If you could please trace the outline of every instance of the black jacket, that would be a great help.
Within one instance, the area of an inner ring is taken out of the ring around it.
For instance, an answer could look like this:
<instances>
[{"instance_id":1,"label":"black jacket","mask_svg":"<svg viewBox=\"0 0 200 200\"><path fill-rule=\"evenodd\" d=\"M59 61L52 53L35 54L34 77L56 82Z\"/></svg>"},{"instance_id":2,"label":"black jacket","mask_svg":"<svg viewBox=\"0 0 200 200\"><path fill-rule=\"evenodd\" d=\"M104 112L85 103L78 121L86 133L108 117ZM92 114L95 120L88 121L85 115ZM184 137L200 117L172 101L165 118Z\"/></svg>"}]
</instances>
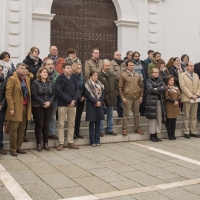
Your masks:
<instances>
[{"instance_id":1,"label":"black jacket","mask_svg":"<svg viewBox=\"0 0 200 200\"><path fill-rule=\"evenodd\" d=\"M85 86L84 77L81 75L83 79L83 85L80 85L79 82L78 83L79 89L79 93L80 91L79 96L78 100L80 101L82 97L85 97ZM78 81L78 79L78 77L77 76L73 74L72 76Z\"/></svg>"},{"instance_id":2,"label":"black jacket","mask_svg":"<svg viewBox=\"0 0 200 200\"><path fill-rule=\"evenodd\" d=\"M180 89L179 82L179 81L177 69L175 66L173 66L169 68L170 75L174 76L175 85L179 87Z\"/></svg>"},{"instance_id":3,"label":"black jacket","mask_svg":"<svg viewBox=\"0 0 200 200\"><path fill-rule=\"evenodd\" d=\"M194 66L194 71L199 77L200 79L200 61L198 64L197 62Z\"/></svg>"},{"instance_id":4,"label":"black jacket","mask_svg":"<svg viewBox=\"0 0 200 200\"><path fill-rule=\"evenodd\" d=\"M152 77L151 77L147 80L146 84L147 90L146 109L146 118L151 119L156 119L157 117L157 101L160 100L161 100L162 111L165 111L165 107L164 109L165 104L164 99L164 95L166 88L166 86L163 81L161 77L157 77L159 78L157 80ZM163 116L165 116L165 113L163 113ZM155 89L156 88L158 89Z\"/></svg>"},{"instance_id":5,"label":"black jacket","mask_svg":"<svg viewBox=\"0 0 200 200\"><path fill-rule=\"evenodd\" d=\"M55 98L54 86L53 86L52 82L47 81L47 82L43 83L45 82L35 80L32 84L31 89L32 106L35 107L43 106L45 102L51 102L52 106L53 105Z\"/></svg>"},{"instance_id":6,"label":"black jacket","mask_svg":"<svg viewBox=\"0 0 200 200\"><path fill-rule=\"evenodd\" d=\"M164 82L165 83L167 77L170 75L168 70L164 70L166 71L160 71L160 75L162 79Z\"/></svg>"},{"instance_id":7,"label":"black jacket","mask_svg":"<svg viewBox=\"0 0 200 200\"><path fill-rule=\"evenodd\" d=\"M8 79L4 79L1 75L0 80L0 104L4 109L6 106L6 100L5 96L6 84L7 81L6 80Z\"/></svg>"},{"instance_id":8,"label":"black jacket","mask_svg":"<svg viewBox=\"0 0 200 200\"><path fill-rule=\"evenodd\" d=\"M71 100L77 101L79 97L80 92L79 89L79 85L77 79L73 76L71 75L69 80L64 74L62 74L57 78L55 87L58 101L58 106L67 106L73 101Z\"/></svg>"},{"instance_id":9,"label":"black jacket","mask_svg":"<svg viewBox=\"0 0 200 200\"><path fill-rule=\"evenodd\" d=\"M146 66L147 69L148 67L148 66L151 62L151 60L148 56L148 58L144 60L144 62Z\"/></svg>"},{"instance_id":10,"label":"black jacket","mask_svg":"<svg viewBox=\"0 0 200 200\"><path fill-rule=\"evenodd\" d=\"M42 65L42 60L39 58L38 64L36 66L34 62L30 57L30 55L27 55L25 59L24 58L23 63L27 64L29 67L29 72L30 72L35 76L31 79L31 83L36 79L36 75L39 69Z\"/></svg>"}]
</instances>

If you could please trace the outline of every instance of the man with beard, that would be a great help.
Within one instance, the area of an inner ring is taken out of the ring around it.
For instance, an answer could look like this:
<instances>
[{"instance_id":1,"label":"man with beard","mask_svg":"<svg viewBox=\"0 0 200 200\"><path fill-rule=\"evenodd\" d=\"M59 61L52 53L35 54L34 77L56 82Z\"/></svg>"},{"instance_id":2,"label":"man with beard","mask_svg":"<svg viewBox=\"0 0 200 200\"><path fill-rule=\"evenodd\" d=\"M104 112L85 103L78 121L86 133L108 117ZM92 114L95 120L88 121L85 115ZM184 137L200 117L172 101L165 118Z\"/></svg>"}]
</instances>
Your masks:
<instances>
[{"instance_id":1,"label":"man with beard","mask_svg":"<svg viewBox=\"0 0 200 200\"><path fill-rule=\"evenodd\" d=\"M117 52L114 52L114 56L113 60L110 63L110 70L109 68L110 73L111 73L115 76L117 83L117 85L121 74L125 71L126 71L126 67L125 69L122 65L123 61L124 62L121 58L121 53L119 51L115 51ZM118 117L123 117L123 112L122 101L119 95L117 97L117 109Z\"/></svg>"},{"instance_id":2,"label":"man with beard","mask_svg":"<svg viewBox=\"0 0 200 200\"><path fill-rule=\"evenodd\" d=\"M134 51L132 57L133 55L133 60L132 60L134 64L134 69L140 76L142 80L143 86L144 84L143 100L141 104L140 105L140 110L139 108L140 114L140 116L145 116L145 112L146 96L146 91L145 87L146 88L147 72L146 66L144 62L145 61L140 60L140 53L136 51Z\"/></svg>"},{"instance_id":3,"label":"man with beard","mask_svg":"<svg viewBox=\"0 0 200 200\"><path fill-rule=\"evenodd\" d=\"M48 58L49 59L46 59L43 63L43 67L46 67L48 70L48 74L51 81L55 88L55 86L56 80L59 75L59 73L53 68L55 68L53 62L53 60ZM58 106L57 100L56 98L53 104L53 110L51 118L49 125L49 139L58 139L57 135L55 133L55 121L54 117L55 117Z\"/></svg>"},{"instance_id":4,"label":"man with beard","mask_svg":"<svg viewBox=\"0 0 200 200\"><path fill-rule=\"evenodd\" d=\"M157 52L156 51L153 55L153 57L151 63L149 64L147 69L148 75L149 77L151 75L151 71L155 66L157 63L161 58L161 53Z\"/></svg>"},{"instance_id":5,"label":"man with beard","mask_svg":"<svg viewBox=\"0 0 200 200\"><path fill-rule=\"evenodd\" d=\"M21 149L21 147L23 140L27 120L31 120L31 100L30 83L30 79L25 75L26 65L27 64L22 63L18 63L16 66L16 71L8 80L6 87L6 92L5 94L7 102L7 107L5 120L8 120L9 122L7 129L7 131L10 135L10 152L11 156L15 156L19 155L16 153L25 154L27 153L25 151Z\"/></svg>"},{"instance_id":6,"label":"man with beard","mask_svg":"<svg viewBox=\"0 0 200 200\"><path fill-rule=\"evenodd\" d=\"M51 46L49 49L50 55L49 53L48 57L44 58L43 61L43 62L47 59L49 58L53 60L53 63L55 67L55 70L60 74L64 73L63 72L63 68L62 67L64 62L65 64L65 60L61 57L58 56L58 50L56 46Z\"/></svg>"}]
</instances>

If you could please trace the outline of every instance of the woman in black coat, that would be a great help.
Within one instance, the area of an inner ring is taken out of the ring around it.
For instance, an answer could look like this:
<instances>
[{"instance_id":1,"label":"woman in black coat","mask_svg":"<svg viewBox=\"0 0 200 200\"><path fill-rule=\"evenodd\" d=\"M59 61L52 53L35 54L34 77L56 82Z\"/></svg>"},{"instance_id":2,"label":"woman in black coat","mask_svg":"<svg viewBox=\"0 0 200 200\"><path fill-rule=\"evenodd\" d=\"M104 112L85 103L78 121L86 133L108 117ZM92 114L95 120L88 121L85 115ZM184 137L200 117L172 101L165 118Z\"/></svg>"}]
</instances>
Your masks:
<instances>
[{"instance_id":1,"label":"woman in black coat","mask_svg":"<svg viewBox=\"0 0 200 200\"><path fill-rule=\"evenodd\" d=\"M104 95L104 87L98 79L98 76L96 72L92 71L90 73L90 79L88 79L85 85L85 94L87 99L86 104L86 121L90 121L89 125L90 143L93 147L99 146L100 144L100 121L103 120L104 120L103 103Z\"/></svg>"},{"instance_id":2,"label":"woman in black coat","mask_svg":"<svg viewBox=\"0 0 200 200\"><path fill-rule=\"evenodd\" d=\"M23 63L27 64L29 67L29 72L33 74L33 78L31 80L31 85L32 83L36 78L36 75L39 69L42 65L42 61L41 58L38 57L40 53L40 50L36 47L32 47L30 50L30 51L26 57L23 61Z\"/></svg>"},{"instance_id":3,"label":"woman in black coat","mask_svg":"<svg viewBox=\"0 0 200 200\"><path fill-rule=\"evenodd\" d=\"M159 71L157 68L153 68L151 72L151 76L150 77L147 81L146 83L147 91L146 110L146 118L150 119L149 120L149 124L150 138L151 141L155 142L162 141L158 138L157 134L161 132L162 121L162 117L164 121L165 114L164 111L165 110L164 105L165 105L164 100L164 94L166 89L166 85L164 83L162 79L159 75Z\"/></svg>"},{"instance_id":4,"label":"woman in black coat","mask_svg":"<svg viewBox=\"0 0 200 200\"><path fill-rule=\"evenodd\" d=\"M6 80L4 79L4 75L2 73L3 68L4 67L0 66L0 154L6 155L8 153L4 150L3 149L3 127L5 115L6 109L6 100L5 96L6 84Z\"/></svg>"},{"instance_id":5,"label":"woman in black coat","mask_svg":"<svg viewBox=\"0 0 200 200\"><path fill-rule=\"evenodd\" d=\"M165 65L165 61L161 59L160 59L156 65L156 66L154 67L159 69L159 73L163 81L165 82L166 79L170 74L168 69Z\"/></svg>"}]
</instances>

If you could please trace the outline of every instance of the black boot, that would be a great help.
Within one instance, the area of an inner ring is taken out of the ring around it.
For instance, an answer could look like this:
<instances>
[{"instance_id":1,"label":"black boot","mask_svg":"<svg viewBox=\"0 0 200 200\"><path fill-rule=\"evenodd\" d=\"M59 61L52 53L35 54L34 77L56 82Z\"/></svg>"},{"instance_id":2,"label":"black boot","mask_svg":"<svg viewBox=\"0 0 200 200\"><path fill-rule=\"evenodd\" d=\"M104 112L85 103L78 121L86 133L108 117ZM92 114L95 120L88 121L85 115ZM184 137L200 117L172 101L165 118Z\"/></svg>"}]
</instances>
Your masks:
<instances>
[{"instance_id":1,"label":"black boot","mask_svg":"<svg viewBox=\"0 0 200 200\"><path fill-rule=\"evenodd\" d=\"M47 143L44 143L44 149L48 151L50 151L50 149Z\"/></svg>"},{"instance_id":2,"label":"black boot","mask_svg":"<svg viewBox=\"0 0 200 200\"><path fill-rule=\"evenodd\" d=\"M74 139L78 139L77 135L74 133L73 138Z\"/></svg>"},{"instance_id":3,"label":"black boot","mask_svg":"<svg viewBox=\"0 0 200 200\"><path fill-rule=\"evenodd\" d=\"M37 144L37 151L40 151L41 153L42 149L42 148L40 144Z\"/></svg>"},{"instance_id":4,"label":"black boot","mask_svg":"<svg viewBox=\"0 0 200 200\"><path fill-rule=\"evenodd\" d=\"M76 132L76 136L79 138L83 139L84 137L81 135L80 135L79 131L77 134Z\"/></svg>"},{"instance_id":5,"label":"black boot","mask_svg":"<svg viewBox=\"0 0 200 200\"><path fill-rule=\"evenodd\" d=\"M172 119L171 133L173 141L174 140L176 140L175 134L176 124L176 119Z\"/></svg>"},{"instance_id":6,"label":"black boot","mask_svg":"<svg viewBox=\"0 0 200 200\"><path fill-rule=\"evenodd\" d=\"M155 139L158 141L162 142L162 140L157 137L157 133L155 133Z\"/></svg>"},{"instance_id":7,"label":"black boot","mask_svg":"<svg viewBox=\"0 0 200 200\"><path fill-rule=\"evenodd\" d=\"M169 140L174 140L172 138L171 125L171 119L167 118L166 121L166 127L168 135Z\"/></svg>"},{"instance_id":8,"label":"black boot","mask_svg":"<svg viewBox=\"0 0 200 200\"><path fill-rule=\"evenodd\" d=\"M154 142L158 142L155 137L155 134L150 134L150 140Z\"/></svg>"}]
</instances>

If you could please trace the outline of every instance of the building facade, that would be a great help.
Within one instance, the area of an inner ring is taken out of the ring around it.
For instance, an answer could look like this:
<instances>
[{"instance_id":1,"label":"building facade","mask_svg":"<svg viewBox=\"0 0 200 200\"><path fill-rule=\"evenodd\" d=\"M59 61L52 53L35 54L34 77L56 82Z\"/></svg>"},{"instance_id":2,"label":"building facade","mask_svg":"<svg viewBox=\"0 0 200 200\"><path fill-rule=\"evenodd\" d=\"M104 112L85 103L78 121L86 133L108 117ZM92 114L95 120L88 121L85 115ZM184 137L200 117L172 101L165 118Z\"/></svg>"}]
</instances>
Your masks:
<instances>
[{"instance_id":1,"label":"building facade","mask_svg":"<svg viewBox=\"0 0 200 200\"><path fill-rule=\"evenodd\" d=\"M200 4L200 0L114 0L110 0L112 3L116 12L116 18L113 22L116 27L116 47L113 45L113 51L117 49L122 52L123 57L128 50L136 50L140 52L143 60L147 57L147 51L151 49L162 53L162 58L166 61L171 57L179 57L185 53L189 55L191 61L198 62L200 61L200 14L199 10ZM37 46L41 52L40 57L43 58L47 55L52 40L51 36L53 19L58 13L52 13L54 2L65 4L72 3L84 2L85 0L27 0L0 0L0 4L2 8L0 15L0 51L6 51L10 52L12 61L16 63L23 60L32 46ZM96 9L101 2L101 0L90 0L91 4L95 4L95 8L88 6L87 9ZM90 45L86 48L94 48L95 46ZM101 21L101 12L98 17ZM110 52L109 56L114 52ZM66 49L68 48L66 44Z\"/></svg>"}]
</instances>

